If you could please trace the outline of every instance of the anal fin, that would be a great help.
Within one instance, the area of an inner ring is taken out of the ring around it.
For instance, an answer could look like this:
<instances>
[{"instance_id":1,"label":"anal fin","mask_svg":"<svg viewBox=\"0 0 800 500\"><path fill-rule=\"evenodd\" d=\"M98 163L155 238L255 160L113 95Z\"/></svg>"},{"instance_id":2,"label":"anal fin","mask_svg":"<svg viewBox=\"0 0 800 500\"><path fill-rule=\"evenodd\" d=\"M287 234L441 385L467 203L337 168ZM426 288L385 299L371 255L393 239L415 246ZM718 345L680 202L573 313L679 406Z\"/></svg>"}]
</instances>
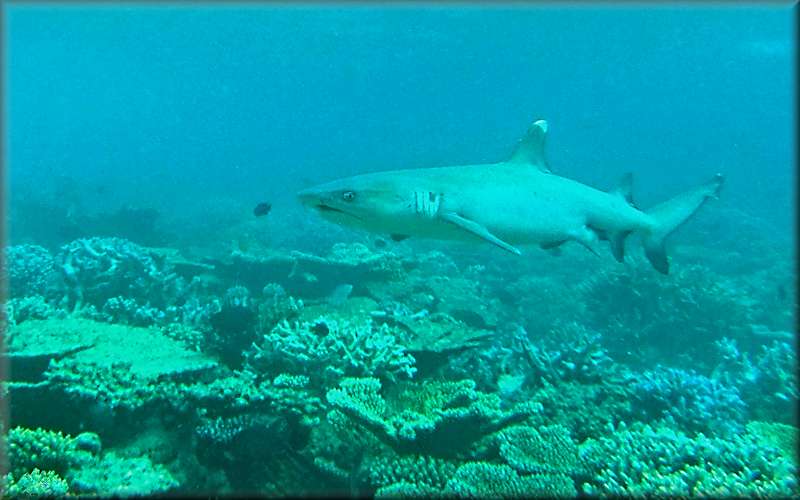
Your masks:
<instances>
[{"instance_id":1,"label":"anal fin","mask_svg":"<svg viewBox=\"0 0 800 500\"><path fill-rule=\"evenodd\" d=\"M547 251L550 255L554 256L558 256L562 255L562 251L561 247L567 240L558 241L542 243L540 246L543 250Z\"/></svg>"},{"instance_id":2,"label":"anal fin","mask_svg":"<svg viewBox=\"0 0 800 500\"><path fill-rule=\"evenodd\" d=\"M505 242L494 235L484 226L476 222L461 216L453 212L439 213L440 218L457 226L505 250L520 256L521 252L515 247Z\"/></svg>"},{"instance_id":3,"label":"anal fin","mask_svg":"<svg viewBox=\"0 0 800 500\"><path fill-rule=\"evenodd\" d=\"M620 231L616 232L608 233L608 239L610 243L612 253L615 259L619 262L624 262L625 239L632 233L629 231Z\"/></svg>"}]
</instances>

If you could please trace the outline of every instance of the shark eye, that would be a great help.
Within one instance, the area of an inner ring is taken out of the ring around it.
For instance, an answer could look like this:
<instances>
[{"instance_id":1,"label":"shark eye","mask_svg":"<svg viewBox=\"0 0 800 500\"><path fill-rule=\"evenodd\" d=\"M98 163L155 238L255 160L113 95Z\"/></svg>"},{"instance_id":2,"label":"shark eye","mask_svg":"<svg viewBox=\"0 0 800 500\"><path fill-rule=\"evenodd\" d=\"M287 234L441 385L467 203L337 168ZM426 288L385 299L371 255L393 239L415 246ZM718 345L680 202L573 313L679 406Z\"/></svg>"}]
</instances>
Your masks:
<instances>
[{"instance_id":1,"label":"shark eye","mask_svg":"<svg viewBox=\"0 0 800 500\"><path fill-rule=\"evenodd\" d=\"M342 196L345 201L352 201L356 198L356 193L353 191L347 191L343 192Z\"/></svg>"}]
</instances>

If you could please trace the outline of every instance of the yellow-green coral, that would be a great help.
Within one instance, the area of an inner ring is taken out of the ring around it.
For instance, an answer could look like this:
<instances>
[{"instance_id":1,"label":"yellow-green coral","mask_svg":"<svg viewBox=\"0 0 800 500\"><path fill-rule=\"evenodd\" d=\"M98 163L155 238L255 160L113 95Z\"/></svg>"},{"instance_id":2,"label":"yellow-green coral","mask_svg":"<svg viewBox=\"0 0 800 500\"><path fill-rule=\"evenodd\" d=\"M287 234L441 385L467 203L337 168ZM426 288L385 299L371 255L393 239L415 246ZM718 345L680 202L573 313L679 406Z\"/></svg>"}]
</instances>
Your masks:
<instances>
[{"instance_id":1,"label":"yellow-green coral","mask_svg":"<svg viewBox=\"0 0 800 500\"><path fill-rule=\"evenodd\" d=\"M505 429L498 434L498 440L500 444L500 453L507 463L522 473L573 473L578 467L579 460L577 446L570 437L569 430L558 424L550 426L543 426L538 429L527 426L514 426Z\"/></svg>"},{"instance_id":2,"label":"yellow-green coral","mask_svg":"<svg viewBox=\"0 0 800 500\"><path fill-rule=\"evenodd\" d=\"M91 453L79 449L75 439L62 433L43 429L29 429L16 427L10 429L6 439L10 473L16 478L20 478L25 474L37 469L44 471L54 471L63 476L69 469L91 460Z\"/></svg>"},{"instance_id":3,"label":"yellow-green coral","mask_svg":"<svg viewBox=\"0 0 800 500\"><path fill-rule=\"evenodd\" d=\"M747 432L757 438L775 447L781 451L785 457L791 459L796 465L798 461L798 442L800 430L796 427L780 423L773 422L751 421L746 426Z\"/></svg>"},{"instance_id":4,"label":"yellow-green coral","mask_svg":"<svg viewBox=\"0 0 800 500\"><path fill-rule=\"evenodd\" d=\"M14 479L13 474L9 473L5 479L6 484L5 486L8 496L12 498L40 498L47 497L56 498L66 496L69 491L68 483L55 472L51 470L43 471L36 468L24 474L17 479Z\"/></svg>"}]
</instances>

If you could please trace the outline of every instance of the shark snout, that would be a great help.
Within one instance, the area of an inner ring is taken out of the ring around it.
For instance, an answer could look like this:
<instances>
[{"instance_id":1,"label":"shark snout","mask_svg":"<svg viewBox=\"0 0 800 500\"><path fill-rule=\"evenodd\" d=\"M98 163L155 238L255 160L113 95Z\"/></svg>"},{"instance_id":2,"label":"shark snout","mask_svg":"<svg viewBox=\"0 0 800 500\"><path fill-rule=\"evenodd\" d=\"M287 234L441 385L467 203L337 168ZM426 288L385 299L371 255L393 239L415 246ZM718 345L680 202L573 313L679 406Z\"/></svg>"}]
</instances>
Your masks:
<instances>
[{"instance_id":1,"label":"shark snout","mask_svg":"<svg viewBox=\"0 0 800 500\"><path fill-rule=\"evenodd\" d=\"M297 192L297 199L304 205L309 206L318 205L321 201L320 193L314 189L305 189Z\"/></svg>"}]
</instances>

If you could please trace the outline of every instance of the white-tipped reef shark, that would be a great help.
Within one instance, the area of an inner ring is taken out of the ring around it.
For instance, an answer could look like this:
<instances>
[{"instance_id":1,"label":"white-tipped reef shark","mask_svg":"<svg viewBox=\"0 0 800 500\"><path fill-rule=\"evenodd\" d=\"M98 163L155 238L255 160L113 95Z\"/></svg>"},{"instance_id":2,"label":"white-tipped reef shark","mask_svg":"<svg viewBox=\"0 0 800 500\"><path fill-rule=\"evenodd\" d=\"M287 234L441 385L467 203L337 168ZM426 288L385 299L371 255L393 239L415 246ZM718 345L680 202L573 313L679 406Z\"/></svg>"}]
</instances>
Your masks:
<instances>
[{"instance_id":1,"label":"white-tipped reef shark","mask_svg":"<svg viewBox=\"0 0 800 500\"><path fill-rule=\"evenodd\" d=\"M631 174L626 174L616 189L606 192L552 173L545 160L544 145L548 126L546 120L537 120L530 127L508 160L498 163L376 172L341 179L298 192L302 204L317 210L323 217L336 223L391 235L396 240L412 237L489 242L509 252L520 255L519 245L536 244L545 249L554 249L569 241L578 242L596 254L600 241L608 240L614 257L621 263L624 259L624 244L626 237L633 233L641 236L647 258L656 270L666 274L669 268L664 242L671 233L689 219L708 198L716 198L723 183L723 175L717 174L709 181L645 211L638 209L631 199Z\"/></svg>"}]
</instances>

